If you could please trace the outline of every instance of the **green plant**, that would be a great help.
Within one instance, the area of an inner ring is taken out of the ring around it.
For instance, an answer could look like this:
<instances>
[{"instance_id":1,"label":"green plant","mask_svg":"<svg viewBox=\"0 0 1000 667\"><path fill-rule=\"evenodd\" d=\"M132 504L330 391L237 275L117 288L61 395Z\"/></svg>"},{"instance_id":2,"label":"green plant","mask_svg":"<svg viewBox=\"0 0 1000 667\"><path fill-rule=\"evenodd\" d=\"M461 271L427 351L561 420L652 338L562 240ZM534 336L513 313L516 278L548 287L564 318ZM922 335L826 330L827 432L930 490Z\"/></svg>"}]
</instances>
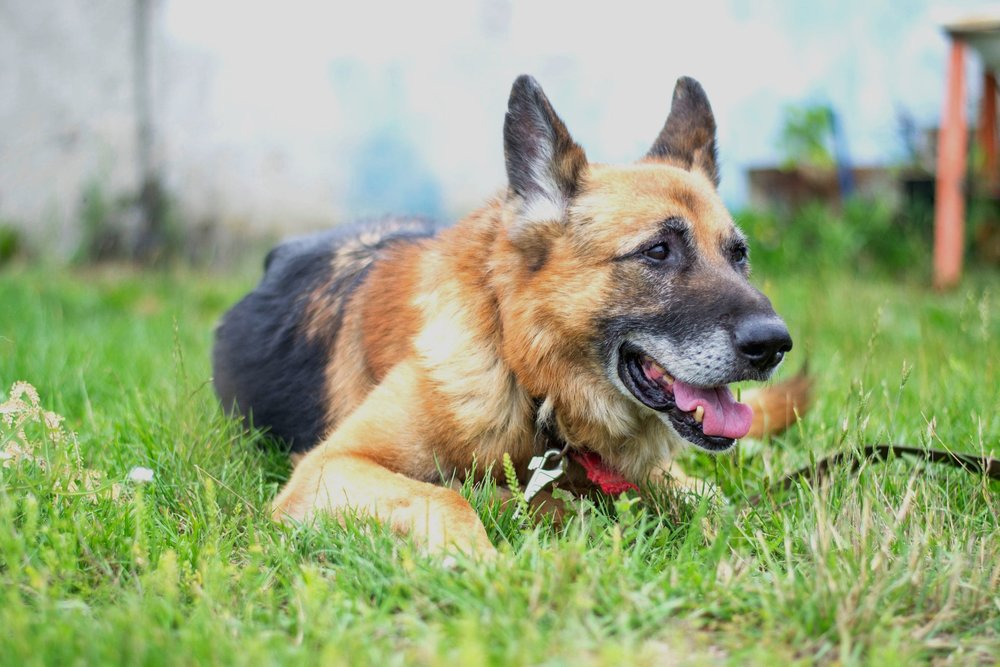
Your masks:
<instances>
[{"instance_id":1,"label":"green plant","mask_svg":"<svg viewBox=\"0 0 1000 667\"><path fill-rule=\"evenodd\" d=\"M12 260L23 251L23 241L21 232L12 225L0 223L0 266L6 264Z\"/></svg>"},{"instance_id":2,"label":"green plant","mask_svg":"<svg viewBox=\"0 0 1000 667\"><path fill-rule=\"evenodd\" d=\"M75 258L79 262L93 262L119 258L125 249L124 231L120 221L119 208L108 195L101 179L95 178L87 182L81 195L81 204L79 218L82 236Z\"/></svg>"},{"instance_id":3,"label":"green plant","mask_svg":"<svg viewBox=\"0 0 1000 667\"><path fill-rule=\"evenodd\" d=\"M784 120L778 144L782 154L782 167L786 169L801 166L824 169L832 168L836 164L830 148L833 130L831 111L827 105L814 105L810 106L790 106L785 109Z\"/></svg>"},{"instance_id":4,"label":"green plant","mask_svg":"<svg viewBox=\"0 0 1000 667\"><path fill-rule=\"evenodd\" d=\"M146 265L165 265L185 256L192 258L203 257L208 253L198 242L204 239L188 239L175 200L156 183L149 184L137 195L110 196L101 178L94 178L87 183L82 193L79 220L83 237L75 256L77 262L90 263L114 260L133 260ZM130 229L125 221L135 215L153 217L136 229ZM208 226L200 229L202 238L212 232Z\"/></svg>"},{"instance_id":5,"label":"green plant","mask_svg":"<svg viewBox=\"0 0 1000 667\"><path fill-rule=\"evenodd\" d=\"M751 255L756 269L766 272L803 271L829 271L845 268L867 275L885 273L897 275L927 272L930 244L925 226L906 215L902 215L886 200L851 198L838 210L818 202L808 204L793 212L742 211L735 217L750 239Z\"/></svg>"}]
</instances>

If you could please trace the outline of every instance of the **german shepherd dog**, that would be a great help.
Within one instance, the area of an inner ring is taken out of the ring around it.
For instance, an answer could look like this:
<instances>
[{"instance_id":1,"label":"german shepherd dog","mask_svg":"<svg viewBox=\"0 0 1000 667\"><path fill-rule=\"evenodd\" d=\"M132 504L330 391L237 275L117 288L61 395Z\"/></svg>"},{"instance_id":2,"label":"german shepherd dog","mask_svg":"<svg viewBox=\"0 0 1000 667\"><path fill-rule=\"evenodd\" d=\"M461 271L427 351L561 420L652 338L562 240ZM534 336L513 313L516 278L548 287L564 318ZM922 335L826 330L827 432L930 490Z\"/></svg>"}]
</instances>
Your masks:
<instances>
[{"instance_id":1,"label":"german shepherd dog","mask_svg":"<svg viewBox=\"0 0 1000 667\"><path fill-rule=\"evenodd\" d=\"M688 77L677 82L668 119L648 153L634 164L614 166L588 162L534 78L522 76L513 84L504 126L507 189L454 226L439 231L418 219L395 219L288 241L270 251L260 285L227 313L218 327L213 357L215 387L223 404L288 443L298 465L272 506L277 520L306 521L317 514L358 512L378 520L430 550L495 551L470 503L442 481L500 473L505 453L525 481L530 459L555 442L571 455L566 483L575 490L628 488L655 479L689 481L670 461L689 444L713 454L730 450L739 438L779 430L794 420L793 404L804 408L807 387L798 381L762 388L747 404L735 400L728 383L767 379L793 345L788 331L766 297L749 283L748 243L719 198L714 115L701 85Z\"/></svg>"}]
</instances>

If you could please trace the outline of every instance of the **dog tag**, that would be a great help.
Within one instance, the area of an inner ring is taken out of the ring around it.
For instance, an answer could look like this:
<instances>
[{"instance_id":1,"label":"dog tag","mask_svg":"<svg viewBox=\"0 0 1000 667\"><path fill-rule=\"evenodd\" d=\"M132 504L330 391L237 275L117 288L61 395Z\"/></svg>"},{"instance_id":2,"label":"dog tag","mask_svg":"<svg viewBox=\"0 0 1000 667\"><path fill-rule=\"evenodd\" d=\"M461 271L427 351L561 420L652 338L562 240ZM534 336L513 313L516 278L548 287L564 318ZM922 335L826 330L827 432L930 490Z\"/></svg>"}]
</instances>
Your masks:
<instances>
[{"instance_id":1,"label":"dog tag","mask_svg":"<svg viewBox=\"0 0 1000 667\"><path fill-rule=\"evenodd\" d=\"M565 458L559 449L549 449L541 456L535 456L530 461L528 467L533 473L526 486L524 493L525 500L529 502L536 495L548 485L562 476L565 472Z\"/></svg>"}]
</instances>

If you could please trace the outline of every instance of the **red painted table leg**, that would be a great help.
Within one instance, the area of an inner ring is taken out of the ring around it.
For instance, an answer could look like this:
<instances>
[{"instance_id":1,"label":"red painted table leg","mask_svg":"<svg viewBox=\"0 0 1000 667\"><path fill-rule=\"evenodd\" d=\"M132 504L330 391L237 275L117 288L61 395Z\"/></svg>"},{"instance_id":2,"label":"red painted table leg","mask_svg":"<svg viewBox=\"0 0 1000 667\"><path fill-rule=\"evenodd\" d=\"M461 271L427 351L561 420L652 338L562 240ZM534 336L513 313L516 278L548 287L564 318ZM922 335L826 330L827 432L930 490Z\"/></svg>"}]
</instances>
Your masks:
<instances>
[{"instance_id":1,"label":"red painted table leg","mask_svg":"<svg viewBox=\"0 0 1000 667\"><path fill-rule=\"evenodd\" d=\"M946 97L938 143L935 212L934 285L939 288L951 287L957 284L961 274L964 244L964 204L962 186L966 163L967 128L964 107L964 47L958 40L952 40L946 87Z\"/></svg>"}]
</instances>

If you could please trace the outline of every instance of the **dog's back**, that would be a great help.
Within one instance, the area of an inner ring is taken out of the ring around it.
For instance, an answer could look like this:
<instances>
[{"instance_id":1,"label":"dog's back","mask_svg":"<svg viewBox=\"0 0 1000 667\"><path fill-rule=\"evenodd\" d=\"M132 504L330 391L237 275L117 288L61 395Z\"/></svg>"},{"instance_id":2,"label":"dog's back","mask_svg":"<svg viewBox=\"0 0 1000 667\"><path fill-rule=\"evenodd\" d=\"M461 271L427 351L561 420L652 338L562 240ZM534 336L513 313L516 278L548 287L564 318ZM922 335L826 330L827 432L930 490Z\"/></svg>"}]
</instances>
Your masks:
<instances>
[{"instance_id":1,"label":"dog's back","mask_svg":"<svg viewBox=\"0 0 1000 667\"><path fill-rule=\"evenodd\" d=\"M214 384L223 406L289 444L293 451L305 451L319 441L330 425L326 423L325 367L337 338L347 304L382 250L392 244L431 236L435 230L429 222L418 219L386 219L291 239L274 248L265 259L265 273L258 287L226 313L217 330L213 356ZM320 328L309 310L319 304L325 313Z\"/></svg>"}]
</instances>

